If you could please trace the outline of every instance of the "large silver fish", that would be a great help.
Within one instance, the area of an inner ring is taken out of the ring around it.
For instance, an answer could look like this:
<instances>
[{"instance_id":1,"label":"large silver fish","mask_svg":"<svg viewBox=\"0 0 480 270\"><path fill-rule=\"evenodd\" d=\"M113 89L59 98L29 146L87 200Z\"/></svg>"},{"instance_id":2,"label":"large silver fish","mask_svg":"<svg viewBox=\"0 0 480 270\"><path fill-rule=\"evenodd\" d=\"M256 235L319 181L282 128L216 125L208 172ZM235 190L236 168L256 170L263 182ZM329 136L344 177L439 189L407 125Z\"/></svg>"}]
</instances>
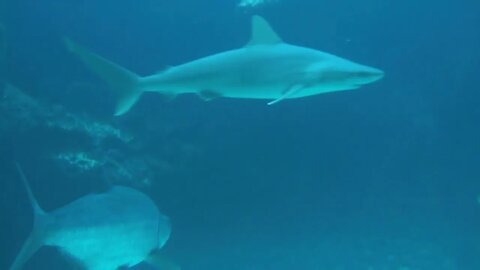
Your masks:
<instances>
[{"instance_id":1,"label":"large silver fish","mask_svg":"<svg viewBox=\"0 0 480 270\"><path fill-rule=\"evenodd\" d=\"M40 207L35 198L20 167L16 165L28 193L35 214L33 230L9 270L20 270L31 256L43 245L58 247L78 261L88 270L115 270L134 266L144 261L156 262L164 267L167 263L157 259L149 260L149 256L164 246L170 236L171 230L169 219L160 212L152 200L143 193L128 187L115 186L106 193L87 195L57 210L47 213ZM177 269L173 264L163 268Z\"/></svg>"}]
</instances>

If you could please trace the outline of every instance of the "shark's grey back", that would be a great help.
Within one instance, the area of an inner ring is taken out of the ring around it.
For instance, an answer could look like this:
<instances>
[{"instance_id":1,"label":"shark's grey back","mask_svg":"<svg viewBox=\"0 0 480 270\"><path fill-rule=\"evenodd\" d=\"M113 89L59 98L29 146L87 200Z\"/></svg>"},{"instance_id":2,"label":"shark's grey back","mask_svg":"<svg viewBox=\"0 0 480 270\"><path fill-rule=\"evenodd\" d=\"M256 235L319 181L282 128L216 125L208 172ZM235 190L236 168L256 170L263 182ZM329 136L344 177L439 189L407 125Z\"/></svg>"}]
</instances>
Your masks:
<instances>
[{"instance_id":1,"label":"shark's grey back","mask_svg":"<svg viewBox=\"0 0 480 270\"><path fill-rule=\"evenodd\" d=\"M90 270L115 270L121 266L132 266L146 259L150 252L164 245L170 234L170 226L168 218L161 214L152 200L144 194L131 188L115 186L108 193L87 195L51 213L50 225L48 227L48 233L44 242L45 244L59 247L68 254L80 261Z\"/></svg>"}]
</instances>

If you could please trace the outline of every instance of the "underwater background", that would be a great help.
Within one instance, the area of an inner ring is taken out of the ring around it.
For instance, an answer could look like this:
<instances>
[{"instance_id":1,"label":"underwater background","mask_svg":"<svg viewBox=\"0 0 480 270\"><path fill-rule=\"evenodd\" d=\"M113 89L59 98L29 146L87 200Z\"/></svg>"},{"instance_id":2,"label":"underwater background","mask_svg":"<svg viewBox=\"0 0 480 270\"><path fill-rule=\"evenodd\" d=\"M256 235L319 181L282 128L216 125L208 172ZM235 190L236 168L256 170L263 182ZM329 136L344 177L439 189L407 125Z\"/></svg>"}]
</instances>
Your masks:
<instances>
[{"instance_id":1,"label":"underwater background","mask_svg":"<svg viewBox=\"0 0 480 270\"><path fill-rule=\"evenodd\" d=\"M237 0L44 1L2 0L0 4L1 40L0 147L0 269L8 269L31 229L32 211L25 191L14 169L14 161L20 162L41 205L50 211L86 194L100 191L110 184L121 184L135 187L151 196L160 208L172 221L172 235L164 251L184 269L248 270L265 269L391 269L479 270L480 266L480 30L480 2L471 0L403 1L364 0L360 1L281 0L239 5ZM65 49L62 38L67 36L99 54L143 76L204 56L243 46L249 38L252 14L263 15L286 42L321 50L385 70L385 79L359 90L320 95L267 106L264 100L221 99L205 102L193 95L185 95L169 101L157 94L146 94L125 116L113 117L113 99L106 85L91 73ZM61 252L45 247L31 259L25 269L76 269Z\"/></svg>"}]
</instances>

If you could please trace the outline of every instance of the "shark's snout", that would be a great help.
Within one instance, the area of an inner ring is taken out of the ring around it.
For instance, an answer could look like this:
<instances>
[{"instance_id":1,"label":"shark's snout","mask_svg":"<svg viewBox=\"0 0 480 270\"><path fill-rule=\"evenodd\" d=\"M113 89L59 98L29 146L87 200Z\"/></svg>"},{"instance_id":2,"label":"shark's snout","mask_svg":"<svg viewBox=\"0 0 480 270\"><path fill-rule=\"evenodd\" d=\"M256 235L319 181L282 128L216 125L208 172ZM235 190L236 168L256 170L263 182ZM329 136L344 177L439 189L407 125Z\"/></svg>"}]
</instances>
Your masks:
<instances>
[{"instance_id":1,"label":"shark's snout","mask_svg":"<svg viewBox=\"0 0 480 270\"><path fill-rule=\"evenodd\" d=\"M384 71L381 70L376 68L370 67L363 67L361 71L356 72L355 77L357 77L360 82L360 84L368 84L379 80L383 78L385 75Z\"/></svg>"}]
</instances>

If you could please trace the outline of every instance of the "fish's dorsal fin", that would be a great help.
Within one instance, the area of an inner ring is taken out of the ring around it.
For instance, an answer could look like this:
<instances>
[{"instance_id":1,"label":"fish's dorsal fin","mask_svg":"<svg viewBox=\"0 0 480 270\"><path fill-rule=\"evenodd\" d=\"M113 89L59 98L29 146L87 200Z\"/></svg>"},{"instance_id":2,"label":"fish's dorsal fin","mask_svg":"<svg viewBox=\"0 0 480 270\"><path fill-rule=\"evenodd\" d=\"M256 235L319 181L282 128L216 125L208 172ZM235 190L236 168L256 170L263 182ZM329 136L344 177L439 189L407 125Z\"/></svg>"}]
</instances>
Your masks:
<instances>
[{"instance_id":1,"label":"fish's dorsal fin","mask_svg":"<svg viewBox=\"0 0 480 270\"><path fill-rule=\"evenodd\" d=\"M245 46L248 47L258 45L277 44L283 42L281 38L275 32L267 21L261 16L256 15L252 17L252 28L251 37L249 43Z\"/></svg>"}]
</instances>

